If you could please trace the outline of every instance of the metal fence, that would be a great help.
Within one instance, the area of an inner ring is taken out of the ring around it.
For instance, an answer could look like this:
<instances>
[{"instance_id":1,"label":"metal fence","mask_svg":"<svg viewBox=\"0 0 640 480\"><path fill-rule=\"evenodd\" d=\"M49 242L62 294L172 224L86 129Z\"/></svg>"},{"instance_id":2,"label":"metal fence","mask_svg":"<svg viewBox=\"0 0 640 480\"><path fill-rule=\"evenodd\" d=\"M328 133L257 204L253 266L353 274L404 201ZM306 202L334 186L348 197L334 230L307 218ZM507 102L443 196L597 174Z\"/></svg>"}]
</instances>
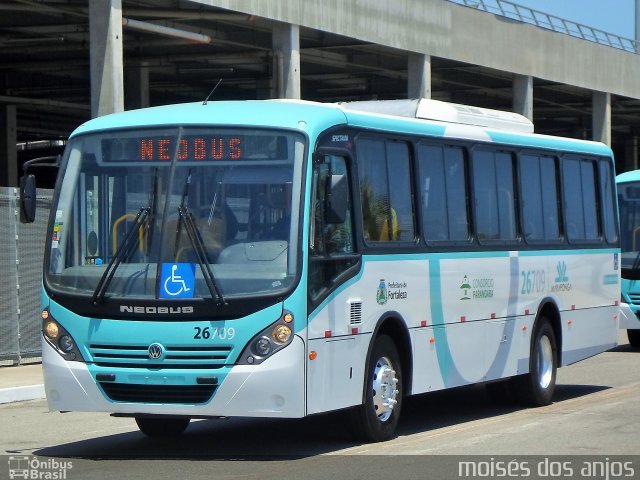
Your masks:
<instances>
[{"instance_id":1,"label":"metal fence","mask_svg":"<svg viewBox=\"0 0 640 480\"><path fill-rule=\"evenodd\" d=\"M505 0L447 0L455 3L529 24L557 32L633 53L640 54L640 42L598 29L581 24L536 10Z\"/></svg>"},{"instance_id":2,"label":"metal fence","mask_svg":"<svg viewBox=\"0 0 640 480\"><path fill-rule=\"evenodd\" d=\"M52 198L52 190L37 189L37 212L36 221L31 224L21 224L19 218L19 193L17 189L9 187L0 187L0 365L10 365L39 360L41 353L40 337L41 323L41 313L40 298L43 254L46 226Z\"/></svg>"}]
</instances>

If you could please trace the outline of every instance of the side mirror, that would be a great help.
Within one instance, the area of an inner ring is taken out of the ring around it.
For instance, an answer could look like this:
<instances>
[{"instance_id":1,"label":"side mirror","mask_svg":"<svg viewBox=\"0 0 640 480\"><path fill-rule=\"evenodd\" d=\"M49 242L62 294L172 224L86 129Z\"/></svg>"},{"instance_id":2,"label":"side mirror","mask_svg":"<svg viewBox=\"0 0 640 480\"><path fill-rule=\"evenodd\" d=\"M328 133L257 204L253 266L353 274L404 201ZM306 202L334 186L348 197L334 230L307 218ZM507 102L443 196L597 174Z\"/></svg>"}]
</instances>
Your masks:
<instances>
[{"instance_id":1,"label":"side mirror","mask_svg":"<svg viewBox=\"0 0 640 480\"><path fill-rule=\"evenodd\" d=\"M30 223L34 222L36 213L36 180L34 174L29 174L21 177L20 182L20 221L23 223Z\"/></svg>"},{"instance_id":2,"label":"side mirror","mask_svg":"<svg viewBox=\"0 0 640 480\"><path fill-rule=\"evenodd\" d=\"M339 224L344 223L348 209L348 187L346 175L332 174L328 179L327 185L325 215L325 222L329 224Z\"/></svg>"}]
</instances>

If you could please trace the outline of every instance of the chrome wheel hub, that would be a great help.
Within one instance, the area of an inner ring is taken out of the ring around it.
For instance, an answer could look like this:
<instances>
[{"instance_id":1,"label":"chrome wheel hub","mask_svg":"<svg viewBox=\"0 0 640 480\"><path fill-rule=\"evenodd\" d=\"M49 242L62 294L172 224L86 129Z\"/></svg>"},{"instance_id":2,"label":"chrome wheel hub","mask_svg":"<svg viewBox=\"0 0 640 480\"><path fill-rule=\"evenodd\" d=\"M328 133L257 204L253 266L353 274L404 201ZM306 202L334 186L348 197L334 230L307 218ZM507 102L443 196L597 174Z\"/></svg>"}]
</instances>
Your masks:
<instances>
[{"instance_id":1,"label":"chrome wheel hub","mask_svg":"<svg viewBox=\"0 0 640 480\"><path fill-rule=\"evenodd\" d=\"M553 352L550 340L547 336L541 336L537 349L537 360L538 382L541 388L545 389L548 388L551 383L553 374Z\"/></svg>"},{"instance_id":2,"label":"chrome wheel hub","mask_svg":"<svg viewBox=\"0 0 640 480\"><path fill-rule=\"evenodd\" d=\"M372 389L373 391L373 403L376 414L381 422L389 419L397 402L396 398L399 392L397 388L398 378L391 362L387 357L383 357L377 360L373 375Z\"/></svg>"}]
</instances>

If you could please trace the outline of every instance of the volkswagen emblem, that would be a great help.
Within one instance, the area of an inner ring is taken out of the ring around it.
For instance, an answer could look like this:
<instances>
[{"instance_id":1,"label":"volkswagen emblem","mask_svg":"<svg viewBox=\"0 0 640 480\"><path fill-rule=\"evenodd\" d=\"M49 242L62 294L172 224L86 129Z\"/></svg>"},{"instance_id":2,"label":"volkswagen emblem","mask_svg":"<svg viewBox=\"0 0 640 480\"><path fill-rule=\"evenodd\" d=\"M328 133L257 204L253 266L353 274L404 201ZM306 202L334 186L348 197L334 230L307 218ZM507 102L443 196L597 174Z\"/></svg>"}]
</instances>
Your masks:
<instances>
[{"instance_id":1,"label":"volkswagen emblem","mask_svg":"<svg viewBox=\"0 0 640 480\"><path fill-rule=\"evenodd\" d=\"M159 359L162 357L164 350L163 346L161 344L157 343L152 343L148 348L148 355L150 359L155 359L153 360Z\"/></svg>"}]
</instances>

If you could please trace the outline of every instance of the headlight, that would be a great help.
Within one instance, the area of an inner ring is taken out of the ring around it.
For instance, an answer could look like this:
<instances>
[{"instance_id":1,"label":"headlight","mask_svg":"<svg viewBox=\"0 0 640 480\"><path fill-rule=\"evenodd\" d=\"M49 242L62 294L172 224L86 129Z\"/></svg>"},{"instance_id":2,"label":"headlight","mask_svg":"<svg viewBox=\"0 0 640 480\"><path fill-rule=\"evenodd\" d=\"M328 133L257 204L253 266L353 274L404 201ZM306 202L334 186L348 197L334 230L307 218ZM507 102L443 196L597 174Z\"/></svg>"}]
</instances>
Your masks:
<instances>
[{"instance_id":1,"label":"headlight","mask_svg":"<svg viewBox=\"0 0 640 480\"><path fill-rule=\"evenodd\" d=\"M59 333L59 328L56 322L51 320L46 322L43 328L43 330L46 336L50 339L54 339L58 337Z\"/></svg>"},{"instance_id":2,"label":"headlight","mask_svg":"<svg viewBox=\"0 0 640 480\"><path fill-rule=\"evenodd\" d=\"M76 343L70 333L53 318L48 310L44 310L41 315L43 320L42 329L44 338L65 360L72 361L85 361Z\"/></svg>"},{"instance_id":3,"label":"headlight","mask_svg":"<svg viewBox=\"0 0 640 480\"><path fill-rule=\"evenodd\" d=\"M284 344L288 342L292 332L290 328L286 325L280 324L273 329L272 337L275 342L279 344Z\"/></svg>"},{"instance_id":4,"label":"headlight","mask_svg":"<svg viewBox=\"0 0 640 480\"><path fill-rule=\"evenodd\" d=\"M255 336L247 345L238 359L238 364L253 365L258 364L276 352L290 344L293 338L293 324L294 318L292 313L284 311L279 320L269 326Z\"/></svg>"},{"instance_id":5,"label":"headlight","mask_svg":"<svg viewBox=\"0 0 640 480\"><path fill-rule=\"evenodd\" d=\"M254 342L254 352L258 355L264 357L270 354L272 350L272 344L269 338L263 336L259 338Z\"/></svg>"},{"instance_id":6,"label":"headlight","mask_svg":"<svg viewBox=\"0 0 640 480\"><path fill-rule=\"evenodd\" d=\"M70 353L74 348L75 347L75 343L69 335L62 335L58 341L58 344L61 350L66 353Z\"/></svg>"}]
</instances>

